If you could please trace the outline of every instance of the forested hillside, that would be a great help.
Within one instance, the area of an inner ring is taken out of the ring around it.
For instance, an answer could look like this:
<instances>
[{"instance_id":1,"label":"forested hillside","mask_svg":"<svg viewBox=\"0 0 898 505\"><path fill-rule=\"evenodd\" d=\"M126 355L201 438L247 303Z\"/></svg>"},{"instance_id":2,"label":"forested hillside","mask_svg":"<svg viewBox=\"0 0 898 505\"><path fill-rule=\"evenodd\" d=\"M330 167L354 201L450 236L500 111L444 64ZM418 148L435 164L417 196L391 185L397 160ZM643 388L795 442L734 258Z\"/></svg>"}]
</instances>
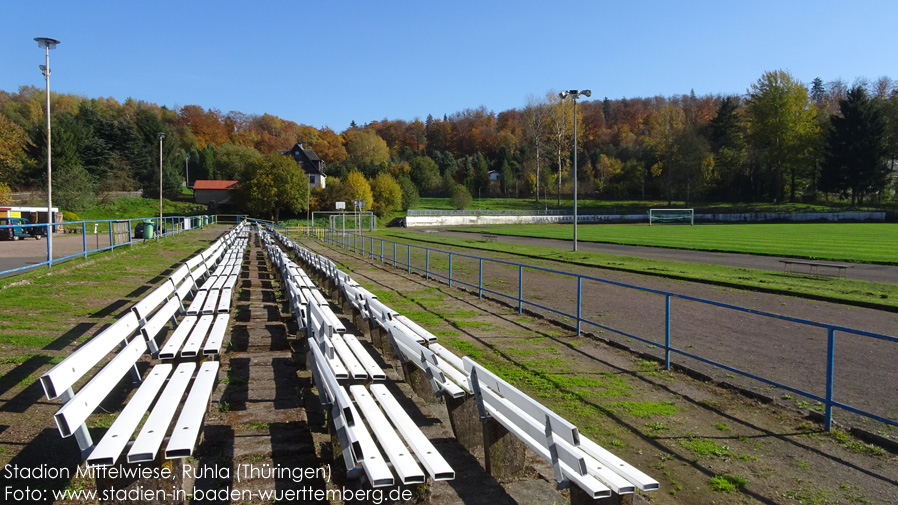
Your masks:
<instances>
[{"instance_id":1,"label":"forested hillside","mask_svg":"<svg viewBox=\"0 0 898 505\"><path fill-rule=\"evenodd\" d=\"M421 118L370 120L338 132L267 114L251 115L189 105L171 108L134 99L92 98L67 94L51 94L54 201L72 212L90 207L97 194L107 191L142 190L147 197L159 197L159 132L166 135L162 141L163 195L178 195L183 179L238 179L241 183L240 199L248 210L265 217L306 210L306 191L275 192L278 179L291 187L301 186L292 166L269 156L298 142L315 151L325 163L329 189L312 192L312 208L332 208L332 201L365 197L379 215L414 205L419 195L457 195L460 206L473 195L517 197L552 203L572 195L573 103L552 91L531 98L521 108L496 112L483 107L449 113L421 110ZM697 96L693 93L669 97L579 100L576 107L578 132L578 186L580 198L614 200L653 199L689 205L702 201L784 202L789 201L838 201L879 204L893 200L895 161L898 157L898 84L887 77L847 85L843 81L802 83L783 70L765 73L740 96ZM15 92L0 91L0 202L9 190L45 187L46 141L43 88L23 87Z\"/></svg>"}]
</instances>

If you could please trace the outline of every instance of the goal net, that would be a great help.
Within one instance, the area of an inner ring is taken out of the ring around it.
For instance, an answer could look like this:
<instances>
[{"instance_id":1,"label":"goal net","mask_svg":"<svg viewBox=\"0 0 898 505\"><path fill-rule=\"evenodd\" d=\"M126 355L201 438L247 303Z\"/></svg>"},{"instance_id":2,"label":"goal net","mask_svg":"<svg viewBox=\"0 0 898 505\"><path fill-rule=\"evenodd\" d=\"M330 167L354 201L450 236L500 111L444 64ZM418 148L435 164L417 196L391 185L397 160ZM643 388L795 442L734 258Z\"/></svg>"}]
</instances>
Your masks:
<instances>
[{"instance_id":1,"label":"goal net","mask_svg":"<svg viewBox=\"0 0 898 505\"><path fill-rule=\"evenodd\" d=\"M687 223L693 226L694 222L694 209L649 209L649 224L658 223Z\"/></svg>"}]
</instances>

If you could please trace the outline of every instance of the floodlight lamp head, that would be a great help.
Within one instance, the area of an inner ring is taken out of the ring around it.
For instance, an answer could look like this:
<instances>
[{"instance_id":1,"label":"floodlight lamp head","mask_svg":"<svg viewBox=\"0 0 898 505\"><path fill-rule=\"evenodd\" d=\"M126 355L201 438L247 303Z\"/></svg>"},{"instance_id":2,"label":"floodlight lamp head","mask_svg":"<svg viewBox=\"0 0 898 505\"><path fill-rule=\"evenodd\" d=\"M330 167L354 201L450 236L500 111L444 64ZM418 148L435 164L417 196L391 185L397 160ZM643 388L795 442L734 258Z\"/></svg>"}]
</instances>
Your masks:
<instances>
[{"instance_id":1,"label":"floodlight lamp head","mask_svg":"<svg viewBox=\"0 0 898 505\"><path fill-rule=\"evenodd\" d=\"M166 134L163 132L158 132L158 133L160 140L165 138Z\"/></svg>"},{"instance_id":2,"label":"floodlight lamp head","mask_svg":"<svg viewBox=\"0 0 898 505\"><path fill-rule=\"evenodd\" d=\"M559 97L562 99L564 99L568 97L569 96L569 92L565 91L563 91L559 93Z\"/></svg>"},{"instance_id":3,"label":"floodlight lamp head","mask_svg":"<svg viewBox=\"0 0 898 505\"><path fill-rule=\"evenodd\" d=\"M580 93L584 96L587 97L591 97L591 90L584 90Z\"/></svg>"},{"instance_id":4,"label":"floodlight lamp head","mask_svg":"<svg viewBox=\"0 0 898 505\"><path fill-rule=\"evenodd\" d=\"M38 37L33 39L38 42L39 48L46 49L55 49L56 45L61 42L58 40L46 37Z\"/></svg>"}]
</instances>

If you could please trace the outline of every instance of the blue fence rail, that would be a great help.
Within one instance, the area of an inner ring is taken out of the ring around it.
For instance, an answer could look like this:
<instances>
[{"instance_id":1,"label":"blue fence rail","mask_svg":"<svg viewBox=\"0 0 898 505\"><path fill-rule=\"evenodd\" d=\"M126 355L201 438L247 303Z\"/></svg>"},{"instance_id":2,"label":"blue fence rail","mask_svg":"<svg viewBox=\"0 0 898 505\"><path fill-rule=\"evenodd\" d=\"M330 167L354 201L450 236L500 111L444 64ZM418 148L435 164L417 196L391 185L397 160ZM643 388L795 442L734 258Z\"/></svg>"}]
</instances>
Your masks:
<instances>
[{"instance_id":1,"label":"blue fence rail","mask_svg":"<svg viewBox=\"0 0 898 505\"><path fill-rule=\"evenodd\" d=\"M146 221L153 222L154 237L166 237L217 222L215 216L165 216L161 218L156 217L109 220L90 220L53 223L53 254L51 258L49 240L42 258L24 253L12 259L8 253L1 258L0 277L46 266L51 269L54 264L78 257L86 258L91 254L102 251L106 251L143 242L146 238L135 239L135 229ZM51 225L39 224L0 226L0 237L4 236L4 230L16 227L27 230L26 234L39 235L45 239ZM122 235L125 231L124 223L127 223L127 239L120 237L116 240L116 225L120 226L117 234ZM79 248L75 243L71 234L80 234L82 240ZM3 247L14 248L18 245L8 244ZM35 240L30 237L24 237L20 240ZM29 259L43 259L35 262Z\"/></svg>"},{"instance_id":2,"label":"blue fence rail","mask_svg":"<svg viewBox=\"0 0 898 505\"><path fill-rule=\"evenodd\" d=\"M464 286L476 291L480 299L487 293L516 305L519 313L523 313L525 307L537 308L576 321L577 336L581 334L584 325L610 332L662 349L665 368L669 371L674 356L681 356L820 402L823 406L824 426L827 431L831 431L834 407L898 428L898 422L834 398L835 382L836 340L838 334L852 335L898 345L898 338L888 335L763 311L691 296L633 285L596 277L501 260L389 241L357 234L319 228L305 233L330 245L394 267L421 274L426 278L445 281L451 287ZM675 346L671 336L673 331L671 303L673 299L688 301L737 313L751 315L821 330L826 334L825 382L822 395L720 362ZM664 297L663 335L648 338L583 317L583 281L633 290ZM539 272L576 281L576 311L572 313L538 303L526 297L524 271ZM490 288L484 277L484 264L492 264L517 270L517 294L508 294ZM453 275L454 264L461 259L477 264L477 283L469 282ZM431 266L435 254L448 259L448 269L436 269ZM413 253L420 257L423 252L423 265L414 265ZM898 352L898 348L892 347L889 352Z\"/></svg>"}]
</instances>

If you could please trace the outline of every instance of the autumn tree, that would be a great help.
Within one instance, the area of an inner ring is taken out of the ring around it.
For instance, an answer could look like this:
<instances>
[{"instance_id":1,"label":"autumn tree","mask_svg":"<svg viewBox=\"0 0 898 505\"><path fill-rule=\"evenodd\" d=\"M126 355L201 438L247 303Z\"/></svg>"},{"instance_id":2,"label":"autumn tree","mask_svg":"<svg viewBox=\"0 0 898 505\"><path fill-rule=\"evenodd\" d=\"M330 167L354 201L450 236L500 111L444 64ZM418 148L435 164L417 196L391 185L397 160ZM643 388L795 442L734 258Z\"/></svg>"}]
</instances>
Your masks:
<instances>
[{"instance_id":1,"label":"autumn tree","mask_svg":"<svg viewBox=\"0 0 898 505\"><path fill-rule=\"evenodd\" d=\"M345 148L352 161L359 165L364 164L382 164L388 162L390 153L386 142L372 129L353 130L346 134Z\"/></svg>"},{"instance_id":2,"label":"autumn tree","mask_svg":"<svg viewBox=\"0 0 898 505\"><path fill-rule=\"evenodd\" d=\"M561 99L554 91L550 91L547 95L547 100L550 105L548 111L549 132L558 157L557 174L557 203L560 207L561 182L566 164L562 161L567 159L567 156L563 157L563 153L570 153L573 136L573 102Z\"/></svg>"},{"instance_id":3,"label":"autumn tree","mask_svg":"<svg viewBox=\"0 0 898 505\"><path fill-rule=\"evenodd\" d=\"M27 138L23 129L11 121L0 115L0 182L17 182L25 160L25 155L24 148Z\"/></svg>"},{"instance_id":4,"label":"autumn tree","mask_svg":"<svg viewBox=\"0 0 898 505\"><path fill-rule=\"evenodd\" d=\"M686 120L684 111L680 108L668 103L660 110L651 116L648 122L648 133L645 142L653 151L657 160L651 167L651 172L654 177L663 177L665 184L665 192L669 206L672 202L677 169L682 165L674 161L678 154L676 141L686 130Z\"/></svg>"},{"instance_id":5,"label":"autumn tree","mask_svg":"<svg viewBox=\"0 0 898 505\"><path fill-rule=\"evenodd\" d=\"M361 172L355 170L346 175L342 183L347 199L352 200L360 199L365 201L365 209L370 211L374 202L371 186L368 181ZM352 204L348 201L347 206Z\"/></svg>"},{"instance_id":6,"label":"autumn tree","mask_svg":"<svg viewBox=\"0 0 898 505\"><path fill-rule=\"evenodd\" d=\"M540 162L546 139L547 125L547 116L545 102L537 100L532 94L528 99L528 103L525 109L525 119L524 130L525 138L532 144L535 157L535 176L532 181L537 204L539 203Z\"/></svg>"},{"instance_id":7,"label":"autumn tree","mask_svg":"<svg viewBox=\"0 0 898 505\"><path fill-rule=\"evenodd\" d=\"M258 158L243 170L243 178L239 180L238 193L239 199L248 211L258 216L266 216L278 223L282 211L296 213L306 208L309 196L308 189L308 181L304 173L292 158L275 153L270 153Z\"/></svg>"},{"instance_id":8,"label":"autumn tree","mask_svg":"<svg viewBox=\"0 0 898 505\"><path fill-rule=\"evenodd\" d=\"M246 146L225 143L217 147L215 151L214 164L214 172L223 180L237 180L241 178L241 174L244 168L248 167L257 162L261 155L256 149Z\"/></svg>"},{"instance_id":9,"label":"autumn tree","mask_svg":"<svg viewBox=\"0 0 898 505\"><path fill-rule=\"evenodd\" d=\"M372 180L370 184L373 200L372 211L379 217L383 217L388 215L394 211L401 210L403 201L403 192L398 182L389 174L385 172L381 172Z\"/></svg>"},{"instance_id":10,"label":"autumn tree","mask_svg":"<svg viewBox=\"0 0 898 505\"><path fill-rule=\"evenodd\" d=\"M747 113L749 137L754 147L760 150L763 160L772 176L772 195L776 202L782 201L788 183L789 198L794 201L796 195L799 179L810 175L812 150L817 141L819 130L816 120L816 108L812 106L806 88L786 71L778 70L765 72L759 80L751 85L747 102Z\"/></svg>"}]
</instances>

